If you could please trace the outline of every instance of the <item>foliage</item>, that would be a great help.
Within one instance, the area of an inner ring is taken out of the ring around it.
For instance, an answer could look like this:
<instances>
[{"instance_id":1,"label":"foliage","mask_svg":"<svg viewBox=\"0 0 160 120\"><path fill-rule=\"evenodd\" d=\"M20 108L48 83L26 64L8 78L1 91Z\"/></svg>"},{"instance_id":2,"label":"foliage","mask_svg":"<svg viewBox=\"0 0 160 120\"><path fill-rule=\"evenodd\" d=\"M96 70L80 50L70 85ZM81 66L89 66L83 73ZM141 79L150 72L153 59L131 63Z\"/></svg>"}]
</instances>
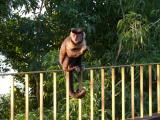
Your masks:
<instances>
[{"instance_id":1,"label":"foliage","mask_svg":"<svg viewBox=\"0 0 160 120\"><path fill-rule=\"evenodd\" d=\"M37 111L33 111L35 112L30 112L29 115L29 119L32 120L39 120L39 112ZM52 114L51 116L52 110L48 109L44 111L44 120L52 119ZM23 112L22 114L18 114L15 116L15 120L25 120L25 115Z\"/></svg>"},{"instance_id":2,"label":"foliage","mask_svg":"<svg viewBox=\"0 0 160 120\"><path fill-rule=\"evenodd\" d=\"M0 112L0 119L9 119L10 112L9 111L10 106L9 103L10 100L10 96L6 95L1 95L0 98L0 107L1 105Z\"/></svg>"}]
</instances>

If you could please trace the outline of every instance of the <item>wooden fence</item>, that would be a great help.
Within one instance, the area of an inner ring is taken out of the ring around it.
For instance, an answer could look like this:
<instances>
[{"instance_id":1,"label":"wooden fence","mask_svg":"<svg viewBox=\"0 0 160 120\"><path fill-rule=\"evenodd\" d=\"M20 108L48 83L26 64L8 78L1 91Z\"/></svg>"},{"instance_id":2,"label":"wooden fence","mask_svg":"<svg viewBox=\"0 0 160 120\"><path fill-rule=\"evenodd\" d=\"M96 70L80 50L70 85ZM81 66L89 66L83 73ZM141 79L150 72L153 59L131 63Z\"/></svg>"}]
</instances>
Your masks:
<instances>
[{"instance_id":1,"label":"wooden fence","mask_svg":"<svg viewBox=\"0 0 160 120\"><path fill-rule=\"evenodd\" d=\"M110 70L111 85L111 89L112 93L111 100L112 120L116 120L116 113L115 115L116 110L115 97L115 89L116 73L116 69L120 69L120 71L121 71L119 76L121 80L121 110L121 119L123 120L127 119L125 118L126 110L125 112L126 104L125 96L126 96L125 92L125 88L126 78L125 80L126 72L126 68L129 68L130 78L131 102L130 100L131 106L131 117L133 120L136 116L135 115L135 67L139 69L138 71L139 77L139 84L140 104L140 116L138 117L143 118L144 116L144 90L143 85L146 80L144 82L144 66L148 68L148 84L149 82L148 91L149 100L148 102L149 106L148 110L148 116L152 116L153 113L152 108L152 97L152 82L153 82L152 78L153 74L152 75L153 67L151 66L155 66L156 76L156 81L157 87L155 92L157 93L156 102L157 100L157 112L159 115L160 111L160 63L154 63L150 64L145 64L125 65L116 66L98 67L86 68L84 72L89 71L90 77L90 86L86 86L90 88L90 112L89 117L90 115L90 120L94 120L94 70L97 69L101 70L101 120L106 120L105 111L106 108L105 105L107 101L105 101L105 89L106 72ZM40 77L40 85L39 89L40 93L40 120L43 120L44 116L43 97L43 83L44 73L48 72L53 75L53 120L58 120L57 115L57 90L56 92L57 86L56 87L57 77L57 72L59 72L59 70L51 71L40 71L28 72L12 73L0 74L0 76L14 75L18 75L19 74L24 75L25 81L25 120L29 120L29 74L36 74L38 73ZM69 99L70 101L69 94L69 79L67 79L66 82L66 112L66 120L70 120L70 113L69 108L70 110ZM11 92L10 103L11 101L10 107L11 115L9 119L14 120L14 79L12 79L11 86ZM82 120L82 100L84 99L79 99L78 117L79 120Z\"/></svg>"}]
</instances>

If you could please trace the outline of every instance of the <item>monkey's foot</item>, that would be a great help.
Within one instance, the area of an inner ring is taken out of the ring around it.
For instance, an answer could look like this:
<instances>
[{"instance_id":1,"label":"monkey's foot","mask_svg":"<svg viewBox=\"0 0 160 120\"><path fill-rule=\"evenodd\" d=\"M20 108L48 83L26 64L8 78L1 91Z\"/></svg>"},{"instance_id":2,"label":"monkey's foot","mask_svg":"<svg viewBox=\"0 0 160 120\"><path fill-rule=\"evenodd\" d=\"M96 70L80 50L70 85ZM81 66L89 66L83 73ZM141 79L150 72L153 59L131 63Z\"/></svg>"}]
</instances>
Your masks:
<instances>
[{"instance_id":1,"label":"monkey's foot","mask_svg":"<svg viewBox=\"0 0 160 120\"><path fill-rule=\"evenodd\" d=\"M73 98L75 98L76 93L74 92L69 92L69 96Z\"/></svg>"},{"instance_id":2,"label":"monkey's foot","mask_svg":"<svg viewBox=\"0 0 160 120\"><path fill-rule=\"evenodd\" d=\"M83 66L75 66L74 70L79 73L80 72L84 71L85 69L85 67Z\"/></svg>"},{"instance_id":3,"label":"monkey's foot","mask_svg":"<svg viewBox=\"0 0 160 120\"><path fill-rule=\"evenodd\" d=\"M84 97L86 93L86 91L83 87L81 90L77 90L79 91L75 93L75 98L76 98L80 99Z\"/></svg>"},{"instance_id":4,"label":"monkey's foot","mask_svg":"<svg viewBox=\"0 0 160 120\"><path fill-rule=\"evenodd\" d=\"M75 66L75 71L80 72L81 70L81 68L79 66Z\"/></svg>"}]
</instances>

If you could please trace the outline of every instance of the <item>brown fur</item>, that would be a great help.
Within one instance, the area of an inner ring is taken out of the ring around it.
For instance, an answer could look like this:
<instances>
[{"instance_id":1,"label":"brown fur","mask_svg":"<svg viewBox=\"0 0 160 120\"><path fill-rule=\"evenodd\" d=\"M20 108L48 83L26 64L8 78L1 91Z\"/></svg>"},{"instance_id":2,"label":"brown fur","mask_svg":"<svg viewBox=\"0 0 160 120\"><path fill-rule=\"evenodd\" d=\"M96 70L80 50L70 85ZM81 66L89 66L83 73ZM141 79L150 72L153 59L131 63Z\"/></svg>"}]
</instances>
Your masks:
<instances>
[{"instance_id":1,"label":"brown fur","mask_svg":"<svg viewBox=\"0 0 160 120\"><path fill-rule=\"evenodd\" d=\"M74 70L78 72L80 72L82 70L81 63L81 59L84 54L87 50L87 48L85 38L85 33L83 31L77 34L72 33L72 30L70 34L65 40L64 40L61 46L60 51L59 57L59 61L62 67L62 68L65 72L68 71L69 71L69 82L70 86L69 90L70 92L70 96L77 98L81 98L85 96L85 90L79 91L78 93L74 92L73 85L73 72ZM77 38L75 39L79 39L78 41L80 42L76 43L75 43L72 37L72 35L76 35ZM79 28L76 29L79 30ZM77 30L75 29L74 29L75 31Z\"/></svg>"}]
</instances>

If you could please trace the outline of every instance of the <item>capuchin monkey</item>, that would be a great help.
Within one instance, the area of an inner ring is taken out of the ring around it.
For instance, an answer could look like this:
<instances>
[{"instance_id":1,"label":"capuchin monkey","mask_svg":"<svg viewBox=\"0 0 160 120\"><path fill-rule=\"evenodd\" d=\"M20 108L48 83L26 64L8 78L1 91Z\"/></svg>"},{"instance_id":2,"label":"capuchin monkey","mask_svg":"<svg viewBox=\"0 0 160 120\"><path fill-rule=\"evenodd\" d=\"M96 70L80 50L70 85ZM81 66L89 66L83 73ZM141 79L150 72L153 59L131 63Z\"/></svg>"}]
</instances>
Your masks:
<instances>
[{"instance_id":1,"label":"capuchin monkey","mask_svg":"<svg viewBox=\"0 0 160 120\"><path fill-rule=\"evenodd\" d=\"M80 73L83 69L81 63L82 56L83 56L88 49L85 38L86 36L85 32L80 28L72 28L70 32L70 34L63 42L60 49L59 57L59 61L62 67L63 71L68 72L69 72L69 93L71 97L78 98L82 98L84 97L86 92L84 88L77 90L77 92L74 91L73 82L73 71L77 71L79 74L80 76ZM80 81L79 79L79 83L80 85Z\"/></svg>"}]
</instances>

